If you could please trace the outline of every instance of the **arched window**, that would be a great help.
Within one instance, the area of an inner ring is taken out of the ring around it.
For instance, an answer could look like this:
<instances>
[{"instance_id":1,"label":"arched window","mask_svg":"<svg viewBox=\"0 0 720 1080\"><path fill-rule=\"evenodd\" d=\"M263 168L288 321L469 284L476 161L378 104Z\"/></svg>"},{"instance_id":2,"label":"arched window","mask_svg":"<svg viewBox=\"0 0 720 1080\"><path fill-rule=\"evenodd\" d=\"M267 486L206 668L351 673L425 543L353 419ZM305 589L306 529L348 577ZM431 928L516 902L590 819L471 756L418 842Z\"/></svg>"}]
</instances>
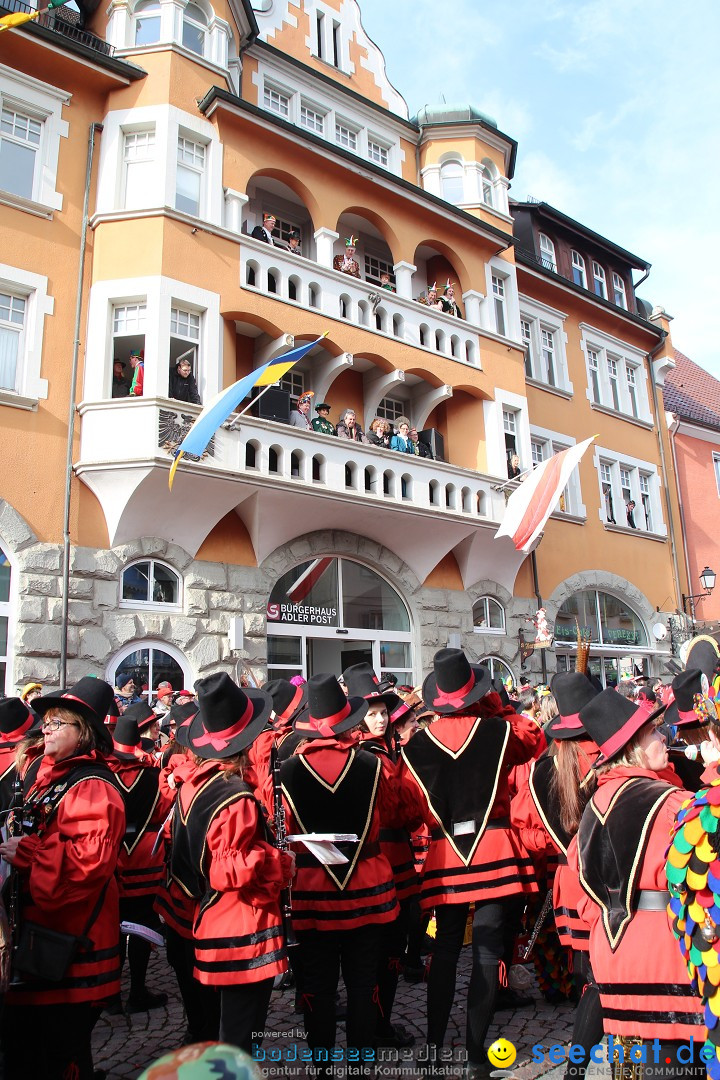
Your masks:
<instances>
[{"instance_id":1,"label":"arched window","mask_svg":"<svg viewBox=\"0 0 720 1080\"><path fill-rule=\"evenodd\" d=\"M107 681L115 687L119 675L129 674L147 702L152 705L156 697L156 690L160 682L169 681L174 690L191 689L195 678L186 659L175 647L162 642L150 641L140 641L127 646L110 661L106 673Z\"/></svg>"},{"instance_id":2,"label":"arched window","mask_svg":"<svg viewBox=\"0 0 720 1080\"><path fill-rule=\"evenodd\" d=\"M10 621L11 581L12 571L10 562L4 551L0 547L0 695L11 692L8 683L8 666L10 651Z\"/></svg>"},{"instance_id":3,"label":"arched window","mask_svg":"<svg viewBox=\"0 0 720 1080\"><path fill-rule=\"evenodd\" d=\"M191 51L200 56L204 55L208 21L207 17L199 6L192 3L188 3L183 14L182 44Z\"/></svg>"},{"instance_id":4,"label":"arched window","mask_svg":"<svg viewBox=\"0 0 720 1080\"><path fill-rule=\"evenodd\" d=\"M490 672L491 678L501 680L504 682L509 678L515 683L515 679L512 670L506 662L494 656L489 656L481 659L480 664L488 668Z\"/></svg>"},{"instance_id":5,"label":"arched window","mask_svg":"<svg viewBox=\"0 0 720 1080\"><path fill-rule=\"evenodd\" d=\"M135 6L134 12L135 18L135 45L148 45L157 43L160 39L161 27L160 4L155 0L141 0Z\"/></svg>"},{"instance_id":6,"label":"arched window","mask_svg":"<svg viewBox=\"0 0 720 1080\"><path fill-rule=\"evenodd\" d=\"M267 649L269 678L288 678L296 674L308 675L330 671L338 674L352 664L367 660L378 674L395 673L400 683L413 683L412 644L409 613L402 598L393 586L371 568L351 560L325 556L298 565L279 577L270 594L267 607ZM363 482L369 482L366 470Z\"/></svg>"},{"instance_id":7,"label":"arched window","mask_svg":"<svg viewBox=\"0 0 720 1080\"><path fill-rule=\"evenodd\" d=\"M491 207L494 207L493 194L493 176L490 169L487 165L483 165L481 171L482 199L484 204Z\"/></svg>"},{"instance_id":8,"label":"arched window","mask_svg":"<svg viewBox=\"0 0 720 1080\"><path fill-rule=\"evenodd\" d=\"M481 596L473 606L473 628L476 633L505 633L505 613L501 603L489 596Z\"/></svg>"},{"instance_id":9,"label":"arched window","mask_svg":"<svg viewBox=\"0 0 720 1080\"><path fill-rule=\"evenodd\" d=\"M442 198L448 202L456 204L464 200L464 170L462 164L457 160L446 161L441 167L440 174Z\"/></svg>"},{"instance_id":10,"label":"arched window","mask_svg":"<svg viewBox=\"0 0 720 1080\"><path fill-rule=\"evenodd\" d=\"M169 567L154 560L145 560L134 563L125 569L122 576L122 585L120 607L168 607L179 608L181 604L181 581L176 572Z\"/></svg>"},{"instance_id":11,"label":"arched window","mask_svg":"<svg viewBox=\"0 0 720 1080\"><path fill-rule=\"evenodd\" d=\"M640 617L622 600L611 594L597 590L588 590L575 593L563 603L557 614L554 632L555 646L557 650L558 670L574 670L578 632L583 640L591 644L588 671L599 678L604 686L615 686L620 679L649 673L650 650L647 631Z\"/></svg>"}]
</instances>

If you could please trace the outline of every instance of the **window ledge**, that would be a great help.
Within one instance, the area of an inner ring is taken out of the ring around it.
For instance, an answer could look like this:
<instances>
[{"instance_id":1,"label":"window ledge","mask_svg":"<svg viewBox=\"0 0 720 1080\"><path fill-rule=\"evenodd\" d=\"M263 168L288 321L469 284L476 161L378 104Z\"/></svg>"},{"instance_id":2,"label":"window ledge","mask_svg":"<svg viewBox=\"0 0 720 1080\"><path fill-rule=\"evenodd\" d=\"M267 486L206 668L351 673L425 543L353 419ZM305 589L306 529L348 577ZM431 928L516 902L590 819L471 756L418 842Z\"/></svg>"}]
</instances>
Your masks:
<instances>
[{"instance_id":1,"label":"window ledge","mask_svg":"<svg viewBox=\"0 0 720 1080\"><path fill-rule=\"evenodd\" d=\"M35 398L28 398L8 390L0 388L0 405L3 405L20 409L27 411L37 411L38 407L38 400Z\"/></svg>"},{"instance_id":2,"label":"window ledge","mask_svg":"<svg viewBox=\"0 0 720 1080\"><path fill-rule=\"evenodd\" d=\"M499 636L507 636L506 628L496 628L473 626L473 633L486 635Z\"/></svg>"},{"instance_id":3,"label":"window ledge","mask_svg":"<svg viewBox=\"0 0 720 1080\"><path fill-rule=\"evenodd\" d=\"M189 49L176 41L159 42L143 46L128 46L124 48L116 48L115 55L120 58L139 56L144 54L171 51L195 62L213 72L222 76L227 79L229 75L228 69L203 56Z\"/></svg>"},{"instance_id":4,"label":"window ledge","mask_svg":"<svg viewBox=\"0 0 720 1080\"><path fill-rule=\"evenodd\" d=\"M573 524L582 525L586 524L587 520L587 515L578 515L561 511L555 511L550 516L552 520L565 521Z\"/></svg>"},{"instance_id":5,"label":"window ledge","mask_svg":"<svg viewBox=\"0 0 720 1080\"><path fill-rule=\"evenodd\" d=\"M640 529L634 529L628 526L623 526L604 522L603 526L606 531L630 535L664 543L667 541L666 535L648 532Z\"/></svg>"},{"instance_id":6,"label":"window ledge","mask_svg":"<svg viewBox=\"0 0 720 1080\"><path fill-rule=\"evenodd\" d=\"M591 400L590 404L592 409L607 415L612 416L647 430L653 430L654 426L653 422L643 420L595 402Z\"/></svg>"},{"instance_id":7,"label":"window ledge","mask_svg":"<svg viewBox=\"0 0 720 1080\"><path fill-rule=\"evenodd\" d=\"M534 387L567 400L571 400L574 395L572 391L559 387L549 385L537 379L525 377L526 385Z\"/></svg>"},{"instance_id":8,"label":"window ledge","mask_svg":"<svg viewBox=\"0 0 720 1080\"><path fill-rule=\"evenodd\" d=\"M0 203L28 213L48 220L52 220L54 215L54 208L30 199L5 191L0 191Z\"/></svg>"}]
</instances>

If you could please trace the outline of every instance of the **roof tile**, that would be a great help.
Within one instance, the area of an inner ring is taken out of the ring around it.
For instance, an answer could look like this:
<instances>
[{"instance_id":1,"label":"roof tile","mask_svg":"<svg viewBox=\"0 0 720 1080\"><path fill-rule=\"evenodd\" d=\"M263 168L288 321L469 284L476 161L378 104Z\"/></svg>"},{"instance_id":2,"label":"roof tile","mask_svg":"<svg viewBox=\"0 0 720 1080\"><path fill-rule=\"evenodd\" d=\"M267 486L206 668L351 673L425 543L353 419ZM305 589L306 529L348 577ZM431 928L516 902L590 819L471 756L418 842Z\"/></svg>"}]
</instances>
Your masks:
<instances>
[{"instance_id":1,"label":"roof tile","mask_svg":"<svg viewBox=\"0 0 720 1080\"><path fill-rule=\"evenodd\" d=\"M697 422L711 428L720 429L720 381L696 364L676 348L674 354L676 366L666 377L663 395L665 409L683 419Z\"/></svg>"}]
</instances>

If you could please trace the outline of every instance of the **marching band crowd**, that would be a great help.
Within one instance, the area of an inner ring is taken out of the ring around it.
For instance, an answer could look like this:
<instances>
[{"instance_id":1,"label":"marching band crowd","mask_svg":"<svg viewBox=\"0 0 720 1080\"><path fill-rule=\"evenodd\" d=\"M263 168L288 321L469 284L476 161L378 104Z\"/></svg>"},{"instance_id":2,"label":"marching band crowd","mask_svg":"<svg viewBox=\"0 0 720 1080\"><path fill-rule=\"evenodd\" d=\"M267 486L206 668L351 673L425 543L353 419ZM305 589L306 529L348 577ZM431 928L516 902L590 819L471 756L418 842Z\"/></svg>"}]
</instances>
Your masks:
<instances>
[{"instance_id":1,"label":"marching band crowd","mask_svg":"<svg viewBox=\"0 0 720 1080\"><path fill-rule=\"evenodd\" d=\"M343 1072L372 1076L375 1047L409 1047L414 1039L391 1018L399 974L427 981L427 1052L418 1057L418 1070L435 1076L456 996L456 970L464 941L472 946L472 969L466 1000L466 1080L490 1077L485 1041L524 922L532 951L548 911L580 991L572 1040L582 1050L567 1061L566 1077L584 1077L592 1047L609 1033L637 1078L715 1075L718 897L713 896L716 818L709 815L720 756L720 725L714 703L720 659L715 641L699 637L665 698L603 688L582 671L557 674L539 702L531 687L514 700L459 649L440 649L421 689L380 682L366 663L304 682L277 679L260 688L237 685L224 671L202 679L177 702L166 685L159 717L127 678L114 687L90 675L63 692L40 696L37 683L0 702L0 801L6 826L0 850L7 873L3 896L12 941L5 955L2 1042L4 1077L93 1078L91 1035L102 1009L120 1011L120 974L126 958L130 974L129 1011L152 1010L168 1000L144 985L152 942L164 942L186 1011L188 1043L221 1040L251 1053L261 1040L273 986L290 968L317 1076L333 1076L339 977L347 991ZM425 973L420 957L429 921L434 941ZM639 1053L651 1043L661 1049L650 1061Z\"/></svg>"}]
</instances>

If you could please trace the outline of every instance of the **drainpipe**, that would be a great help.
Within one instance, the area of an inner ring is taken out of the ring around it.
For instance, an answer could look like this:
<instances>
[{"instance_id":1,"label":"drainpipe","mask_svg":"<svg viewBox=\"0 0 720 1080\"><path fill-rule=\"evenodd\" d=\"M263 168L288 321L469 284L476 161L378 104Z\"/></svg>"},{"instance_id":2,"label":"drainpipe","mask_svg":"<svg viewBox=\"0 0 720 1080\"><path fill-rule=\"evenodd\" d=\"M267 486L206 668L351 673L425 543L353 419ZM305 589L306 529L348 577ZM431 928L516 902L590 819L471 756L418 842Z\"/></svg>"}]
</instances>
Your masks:
<instances>
[{"instance_id":1,"label":"drainpipe","mask_svg":"<svg viewBox=\"0 0 720 1080\"><path fill-rule=\"evenodd\" d=\"M654 412L657 420L657 433L664 493L667 510L669 535L671 548L674 581L676 593L676 609L680 610L681 592L675 532L667 473L666 456L662 437L661 420L657 391L652 364L654 358L663 347L668 336L667 331L661 330L662 337L658 343L647 356L648 367Z\"/></svg>"},{"instance_id":2,"label":"drainpipe","mask_svg":"<svg viewBox=\"0 0 720 1080\"><path fill-rule=\"evenodd\" d=\"M72 362L71 367L65 478L63 533L63 557L61 591L61 641L59 678L61 691L66 688L67 666L69 591L70 577L70 526L71 490L73 471L73 447L74 441L79 354L83 288L92 168L96 133L102 133L103 127L102 123L92 122L89 131L77 282L77 289Z\"/></svg>"}]
</instances>

